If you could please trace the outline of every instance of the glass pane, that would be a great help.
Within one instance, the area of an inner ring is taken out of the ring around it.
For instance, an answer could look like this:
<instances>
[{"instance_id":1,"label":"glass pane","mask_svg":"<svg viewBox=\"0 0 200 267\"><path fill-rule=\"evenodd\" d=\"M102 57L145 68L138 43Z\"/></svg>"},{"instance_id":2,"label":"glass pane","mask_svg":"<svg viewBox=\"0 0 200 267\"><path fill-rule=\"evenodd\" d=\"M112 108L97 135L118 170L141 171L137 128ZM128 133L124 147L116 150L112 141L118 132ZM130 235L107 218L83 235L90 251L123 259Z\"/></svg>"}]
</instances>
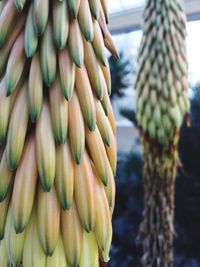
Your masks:
<instances>
[{"instance_id":1,"label":"glass pane","mask_svg":"<svg viewBox=\"0 0 200 267\"><path fill-rule=\"evenodd\" d=\"M189 67L189 80L191 85L193 85L199 82L200 82L200 41L199 34L198 34L200 31L200 21L193 21L188 23L187 24L187 30L188 34L187 39L187 48Z\"/></svg>"},{"instance_id":2,"label":"glass pane","mask_svg":"<svg viewBox=\"0 0 200 267\"><path fill-rule=\"evenodd\" d=\"M138 50L142 34L142 32L140 31L133 31L133 32L116 35L114 36L114 40L117 46L120 53L122 53L121 58L120 60L125 61L123 60L129 61L130 67L130 73L127 77L126 76L124 82L126 83L129 79L131 86L128 86L128 88L124 89L125 96L119 98L115 97L113 101L112 100L113 107L118 124L123 125L128 125L132 124L121 115L121 110L127 107L130 107L134 109L135 104L135 100L133 87L134 75L134 71L136 70L136 66Z\"/></svg>"},{"instance_id":3,"label":"glass pane","mask_svg":"<svg viewBox=\"0 0 200 267\"><path fill-rule=\"evenodd\" d=\"M122 11L129 8L134 8L134 7L136 8L142 6L145 2L145 0L114 0L112 1L113 0L109 1L109 5L110 11L111 13L119 11Z\"/></svg>"}]
</instances>

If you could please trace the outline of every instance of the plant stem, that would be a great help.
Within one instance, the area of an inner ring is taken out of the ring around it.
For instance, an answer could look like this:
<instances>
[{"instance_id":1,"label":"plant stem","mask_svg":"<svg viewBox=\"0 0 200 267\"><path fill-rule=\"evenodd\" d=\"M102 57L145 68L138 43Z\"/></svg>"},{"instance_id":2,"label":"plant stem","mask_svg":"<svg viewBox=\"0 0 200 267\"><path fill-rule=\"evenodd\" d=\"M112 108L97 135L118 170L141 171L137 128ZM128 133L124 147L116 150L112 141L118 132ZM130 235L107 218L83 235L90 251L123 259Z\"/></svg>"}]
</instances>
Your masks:
<instances>
[{"instance_id":1,"label":"plant stem","mask_svg":"<svg viewBox=\"0 0 200 267\"><path fill-rule=\"evenodd\" d=\"M178 162L178 158L177 145L173 144L169 144L167 148L163 148L156 144L144 138L143 140L144 158L144 173L143 177L145 198L144 199L144 204L143 221L140 227L140 240L142 241L144 254L143 253L142 263L144 267L169 267L173 266L173 240L174 230L173 226L174 212L174 205L175 181Z\"/></svg>"}]
</instances>

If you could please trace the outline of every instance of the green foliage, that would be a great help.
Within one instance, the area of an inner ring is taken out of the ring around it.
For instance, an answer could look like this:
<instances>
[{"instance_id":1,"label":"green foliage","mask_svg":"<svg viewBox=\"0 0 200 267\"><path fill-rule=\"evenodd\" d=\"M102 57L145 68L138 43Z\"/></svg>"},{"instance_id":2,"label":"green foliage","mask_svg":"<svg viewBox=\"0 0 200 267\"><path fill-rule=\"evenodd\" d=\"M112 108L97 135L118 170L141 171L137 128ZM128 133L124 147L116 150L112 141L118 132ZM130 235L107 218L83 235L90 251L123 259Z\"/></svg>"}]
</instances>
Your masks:
<instances>
[{"instance_id":1,"label":"green foliage","mask_svg":"<svg viewBox=\"0 0 200 267\"><path fill-rule=\"evenodd\" d=\"M141 155L134 153L128 154L122 154L118 155L118 167L116 181L117 187L116 204L116 208L114 214L114 219L113 223L114 227L114 237L112 249L110 267L131 267L140 266L140 259L141 251L136 242L136 237L138 230L139 225L142 218L143 195L142 178L141 180L142 172L142 164Z\"/></svg>"},{"instance_id":2,"label":"green foliage","mask_svg":"<svg viewBox=\"0 0 200 267\"><path fill-rule=\"evenodd\" d=\"M136 114L135 111L129 108L124 108L120 110L121 115L127 119L134 124L137 124Z\"/></svg>"},{"instance_id":3,"label":"green foliage","mask_svg":"<svg viewBox=\"0 0 200 267\"><path fill-rule=\"evenodd\" d=\"M120 52L120 58L121 59L117 60L111 56L110 55L109 60L111 75L111 80L112 90L111 99L113 99L116 97L123 97L125 94L125 89L126 89L131 86L132 86L132 79L134 71L134 67L132 62L124 56L123 52Z\"/></svg>"},{"instance_id":4,"label":"green foliage","mask_svg":"<svg viewBox=\"0 0 200 267\"><path fill-rule=\"evenodd\" d=\"M190 116L191 120L191 126L189 129L184 121L181 132L181 137L179 145L179 148L181 160L187 173L189 173L193 175L196 175L200 177L200 166L199 162L200 154L200 83L193 88L193 94L191 100L191 112Z\"/></svg>"},{"instance_id":5,"label":"green foliage","mask_svg":"<svg viewBox=\"0 0 200 267\"><path fill-rule=\"evenodd\" d=\"M193 89L191 101L191 126L189 129L184 121L181 132L181 136L179 146L179 152L181 161L184 167L184 172L178 177L177 182L177 191L176 204L177 210L176 214L177 226L177 232L179 235L179 239L175 243L177 246L191 257L195 257L199 256L200 246L199 241L200 237L200 233L198 229L200 224L200 215L199 211L200 201L200 166L199 162L200 156L200 84L197 84Z\"/></svg>"}]
</instances>

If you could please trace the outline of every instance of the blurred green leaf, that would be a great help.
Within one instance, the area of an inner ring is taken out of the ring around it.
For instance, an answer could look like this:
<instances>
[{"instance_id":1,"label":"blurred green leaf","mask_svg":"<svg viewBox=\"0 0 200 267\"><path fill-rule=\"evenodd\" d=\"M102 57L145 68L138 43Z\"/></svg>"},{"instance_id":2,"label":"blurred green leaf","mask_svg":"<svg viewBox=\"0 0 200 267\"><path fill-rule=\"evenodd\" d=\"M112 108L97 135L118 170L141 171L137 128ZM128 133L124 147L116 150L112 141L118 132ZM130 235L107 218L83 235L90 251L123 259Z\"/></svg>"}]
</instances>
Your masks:
<instances>
[{"instance_id":1,"label":"blurred green leaf","mask_svg":"<svg viewBox=\"0 0 200 267\"><path fill-rule=\"evenodd\" d=\"M109 60L111 75L111 80L112 90L111 99L113 99L116 97L123 97L125 94L125 90L133 84L132 78L134 73L134 61L131 61L125 57L123 52L120 52L120 59L118 60L111 56L110 55Z\"/></svg>"}]
</instances>

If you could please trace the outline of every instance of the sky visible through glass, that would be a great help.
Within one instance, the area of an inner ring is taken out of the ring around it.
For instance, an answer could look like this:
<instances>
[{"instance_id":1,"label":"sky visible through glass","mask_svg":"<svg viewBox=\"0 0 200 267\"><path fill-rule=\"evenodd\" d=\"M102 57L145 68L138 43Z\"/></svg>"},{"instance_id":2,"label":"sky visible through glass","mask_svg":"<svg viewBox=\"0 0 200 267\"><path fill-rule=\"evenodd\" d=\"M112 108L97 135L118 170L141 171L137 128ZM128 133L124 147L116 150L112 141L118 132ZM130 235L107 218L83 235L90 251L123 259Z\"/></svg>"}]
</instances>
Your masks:
<instances>
[{"instance_id":1,"label":"sky visible through glass","mask_svg":"<svg viewBox=\"0 0 200 267\"><path fill-rule=\"evenodd\" d=\"M143 4L144 6L145 0L111 0L107 3L109 3L109 8L111 13L124 10L130 8L134 8L141 7Z\"/></svg>"}]
</instances>

